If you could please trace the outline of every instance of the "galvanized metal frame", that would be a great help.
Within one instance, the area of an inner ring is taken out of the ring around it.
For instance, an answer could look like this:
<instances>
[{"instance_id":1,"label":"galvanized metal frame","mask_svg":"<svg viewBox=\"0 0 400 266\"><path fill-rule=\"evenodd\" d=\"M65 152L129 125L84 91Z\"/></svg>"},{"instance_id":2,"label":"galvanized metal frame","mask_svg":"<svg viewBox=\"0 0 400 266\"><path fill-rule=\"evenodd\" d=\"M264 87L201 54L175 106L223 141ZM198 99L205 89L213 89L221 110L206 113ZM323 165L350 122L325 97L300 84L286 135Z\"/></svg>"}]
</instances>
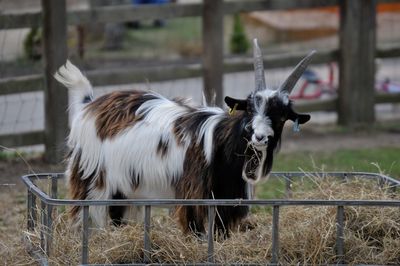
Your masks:
<instances>
[{"instance_id":1,"label":"galvanized metal frame","mask_svg":"<svg viewBox=\"0 0 400 266\"><path fill-rule=\"evenodd\" d=\"M273 207L272 220L272 257L270 262L265 262L271 265L279 265L279 211L281 206L337 206L337 221L336 252L339 265L344 263L344 206L367 206L400 207L400 200L304 200L282 199L257 200L239 199L201 199L197 200L169 199L160 199L144 200L138 199L102 200L79 200L57 199L57 181L64 177L62 173L29 174L21 177L27 188L27 230L32 231L40 225L40 247L43 254L39 261L43 265L47 265L46 258L51 255L52 235L52 215L54 206L83 206L82 251L81 261L82 265L88 265L89 259L88 247L89 243L89 206L97 205L114 206L129 205L144 206L145 211L144 220L144 264L140 263L128 265L145 265L151 261L150 255L151 245L150 235L151 221L151 206L174 206L178 205L191 206L208 206L208 244L207 265L215 264L214 253L214 219L217 206L249 206L260 205ZM377 180L380 185L388 185L394 194L400 186L400 181L382 174L359 172L273 172L270 177L285 177L286 196L292 195L291 186L294 178L309 176L332 177L346 179L358 177ZM42 179L50 179L51 185L50 196L35 185L34 181ZM36 200L40 200L40 224L37 225ZM205 263L193 263L200 266ZM35 252L36 258L39 253Z\"/></svg>"}]
</instances>

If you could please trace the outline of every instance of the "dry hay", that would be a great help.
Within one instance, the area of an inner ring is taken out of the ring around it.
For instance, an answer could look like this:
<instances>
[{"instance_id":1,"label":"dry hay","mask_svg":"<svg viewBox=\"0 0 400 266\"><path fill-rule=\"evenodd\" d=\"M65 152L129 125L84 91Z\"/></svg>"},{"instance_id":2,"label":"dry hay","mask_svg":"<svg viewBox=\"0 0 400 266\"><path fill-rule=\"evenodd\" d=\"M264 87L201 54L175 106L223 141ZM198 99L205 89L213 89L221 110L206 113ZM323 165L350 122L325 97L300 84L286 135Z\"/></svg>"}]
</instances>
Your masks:
<instances>
[{"instance_id":1,"label":"dry hay","mask_svg":"<svg viewBox=\"0 0 400 266\"><path fill-rule=\"evenodd\" d=\"M336 207L293 206L295 207L281 207L279 230L280 244L279 259L281 264L334 264L338 261L335 252L336 230ZM400 264L400 208L384 207L345 207L345 262L351 264L367 263L382 264ZM257 208L250 221L257 226L252 230L239 230L226 240L218 239L215 243L215 262L224 264L231 263L240 264L245 263L264 264L271 260L271 228L272 220L270 208ZM154 263L166 263L181 264L207 261L207 242L192 235L183 235L173 219L165 215L152 216L151 235L152 250L150 259ZM110 227L105 230L91 228L89 252L90 263L120 263L143 262L143 225L132 223L119 228ZM395 195L379 187L375 182L358 179L346 182L331 178L327 179L312 176L294 185L293 199L347 199L400 200L399 194ZM65 214L60 214L55 221L52 255L49 259L51 265L79 264L81 257L81 232L69 228ZM39 232L25 233L36 246L39 242Z\"/></svg>"}]
</instances>

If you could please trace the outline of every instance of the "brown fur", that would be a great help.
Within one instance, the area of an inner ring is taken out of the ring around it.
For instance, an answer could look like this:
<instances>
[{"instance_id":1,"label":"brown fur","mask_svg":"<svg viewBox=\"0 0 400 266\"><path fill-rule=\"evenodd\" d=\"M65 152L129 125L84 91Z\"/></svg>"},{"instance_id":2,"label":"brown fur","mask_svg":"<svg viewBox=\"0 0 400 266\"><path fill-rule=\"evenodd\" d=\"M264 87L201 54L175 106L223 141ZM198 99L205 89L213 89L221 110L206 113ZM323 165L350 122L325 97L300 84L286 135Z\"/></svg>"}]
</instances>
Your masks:
<instances>
[{"instance_id":1,"label":"brown fur","mask_svg":"<svg viewBox=\"0 0 400 266\"><path fill-rule=\"evenodd\" d=\"M96 180L96 185L95 185L98 190L103 190L105 187L105 169L101 169L99 172L99 175Z\"/></svg>"},{"instance_id":2,"label":"brown fur","mask_svg":"<svg viewBox=\"0 0 400 266\"><path fill-rule=\"evenodd\" d=\"M90 183L90 179L88 178L84 180L81 179L82 173L79 166L81 157L81 152L79 152L74 158L70 158L70 160L73 160L72 166L70 170L69 183L69 192L71 199L78 200L82 200L86 198L87 194L87 190ZM75 221L76 221L78 215L81 208L80 206L74 206L69 210L69 214L71 218Z\"/></svg>"},{"instance_id":3,"label":"brown fur","mask_svg":"<svg viewBox=\"0 0 400 266\"><path fill-rule=\"evenodd\" d=\"M205 170L207 169L206 162L202 149L197 145L189 148L186 154L184 165L184 172L182 177L178 182L176 189L176 197L180 199L205 199L210 198L211 186L211 178L208 177L209 173ZM185 233L191 232L189 230L201 231L205 221L205 217L207 217L207 209L203 206L179 206L176 211L176 215ZM196 162L195 166L192 162Z\"/></svg>"},{"instance_id":4,"label":"brown fur","mask_svg":"<svg viewBox=\"0 0 400 266\"><path fill-rule=\"evenodd\" d=\"M131 126L136 122L142 118L138 117L135 117L135 112L143 102L141 100L146 92L130 91L121 91L119 92L113 92L98 98L87 106L88 112L96 117L96 126L98 137L102 140L113 137L125 129Z\"/></svg>"},{"instance_id":5,"label":"brown fur","mask_svg":"<svg viewBox=\"0 0 400 266\"><path fill-rule=\"evenodd\" d=\"M82 180L83 171L80 169L81 151L73 158L69 158L69 160L73 160L72 165L70 170L69 183L69 190L70 198L76 200L82 200L86 199L89 187L94 178L96 179L96 189L103 189L105 186L105 170L101 169L97 178L93 172L88 178ZM73 206L69 211L69 215L73 221L76 221L79 213L81 209L81 206Z\"/></svg>"}]
</instances>

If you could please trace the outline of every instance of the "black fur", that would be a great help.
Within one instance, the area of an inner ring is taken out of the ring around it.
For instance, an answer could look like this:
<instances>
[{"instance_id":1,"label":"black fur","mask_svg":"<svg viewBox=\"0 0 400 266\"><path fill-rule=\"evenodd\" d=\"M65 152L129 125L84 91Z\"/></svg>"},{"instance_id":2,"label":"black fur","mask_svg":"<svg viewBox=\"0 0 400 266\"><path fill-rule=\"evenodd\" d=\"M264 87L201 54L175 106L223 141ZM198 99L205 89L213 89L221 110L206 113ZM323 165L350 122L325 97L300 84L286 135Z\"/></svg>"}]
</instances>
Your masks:
<instances>
[{"instance_id":1,"label":"black fur","mask_svg":"<svg viewBox=\"0 0 400 266\"><path fill-rule=\"evenodd\" d=\"M112 224L115 226L119 226L123 225L123 217L126 207L127 206L109 206L109 214L112 221ZM117 191L114 195L113 193L112 199L126 199L126 197L119 191Z\"/></svg>"},{"instance_id":2,"label":"black fur","mask_svg":"<svg viewBox=\"0 0 400 266\"><path fill-rule=\"evenodd\" d=\"M210 198L221 199L236 199L240 198L245 199L249 199L247 184L242 177L243 165L249 167L248 172L258 167L258 160L251 161L256 157L260 157L259 151L255 151L248 147L248 142L251 138L252 133L252 129L247 126L251 121L254 115L254 102L253 95L250 95L246 101L247 105L244 104L244 100L239 100L236 110L243 110L237 118L228 118L220 122L215 131L215 147L213 160L208 171L211 171L212 183ZM271 126L274 132L274 136L269 138L266 152L267 156L262 169L264 177L271 171L275 152L280 147L281 137L284 125L288 119L293 120L299 119L299 123L306 123L309 119L309 115L304 115L298 114L293 111L291 103L287 105L282 102L278 97L269 99L268 106L265 114L271 121ZM246 206L217 206L218 214L215 221L215 226L217 231L222 232L225 236L229 236L229 230L249 214L249 208ZM202 221L197 219L195 223L196 230L203 232ZM235 105L235 100L227 96L226 100L231 108ZM235 123L227 124L230 119L236 119ZM251 178L251 174L247 177Z\"/></svg>"},{"instance_id":3,"label":"black fur","mask_svg":"<svg viewBox=\"0 0 400 266\"><path fill-rule=\"evenodd\" d=\"M165 138L160 137L159 144L158 142L157 149L157 154L161 156L162 158L166 156L168 152L169 147L168 144L169 146L168 140L163 139Z\"/></svg>"},{"instance_id":4,"label":"black fur","mask_svg":"<svg viewBox=\"0 0 400 266\"><path fill-rule=\"evenodd\" d=\"M245 123L249 118L244 116L233 125L233 129L227 137L226 142L217 144L213 164L212 196L216 199L249 199L247 184L242 177L242 169L246 158L244 154L247 147L247 139L249 138L249 134L245 129ZM240 222L240 220L247 216L249 211L249 206L218 206L217 211L218 215L216 216L215 223L216 230L229 238L229 230ZM226 128L223 127L223 122L216 129L215 134L216 136L225 134Z\"/></svg>"},{"instance_id":5,"label":"black fur","mask_svg":"<svg viewBox=\"0 0 400 266\"><path fill-rule=\"evenodd\" d=\"M93 100L91 96L90 95L86 95L83 100L82 103L84 104L89 103Z\"/></svg>"}]
</instances>

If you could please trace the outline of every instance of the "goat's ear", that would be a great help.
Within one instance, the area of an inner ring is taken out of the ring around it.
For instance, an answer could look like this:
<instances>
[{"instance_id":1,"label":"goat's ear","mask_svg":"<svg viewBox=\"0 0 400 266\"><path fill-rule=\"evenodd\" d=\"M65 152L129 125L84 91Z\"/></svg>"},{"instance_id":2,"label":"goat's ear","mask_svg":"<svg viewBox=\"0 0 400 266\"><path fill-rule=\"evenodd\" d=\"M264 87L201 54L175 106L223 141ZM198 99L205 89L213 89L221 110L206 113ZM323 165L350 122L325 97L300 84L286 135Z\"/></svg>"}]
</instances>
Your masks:
<instances>
[{"instance_id":1,"label":"goat's ear","mask_svg":"<svg viewBox=\"0 0 400 266\"><path fill-rule=\"evenodd\" d=\"M232 109L236 106L235 110L247 110L247 99L244 100L232 98L233 97L226 96L224 99L225 103Z\"/></svg>"},{"instance_id":2,"label":"goat's ear","mask_svg":"<svg viewBox=\"0 0 400 266\"><path fill-rule=\"evenodd\" d=\"M303 124L309 121L311 117L309 114L300 114L293 111L292 110L289 114L288 119L292 120L294 123L297 119L299 124Z\"/></svg>"}]
</instances>

